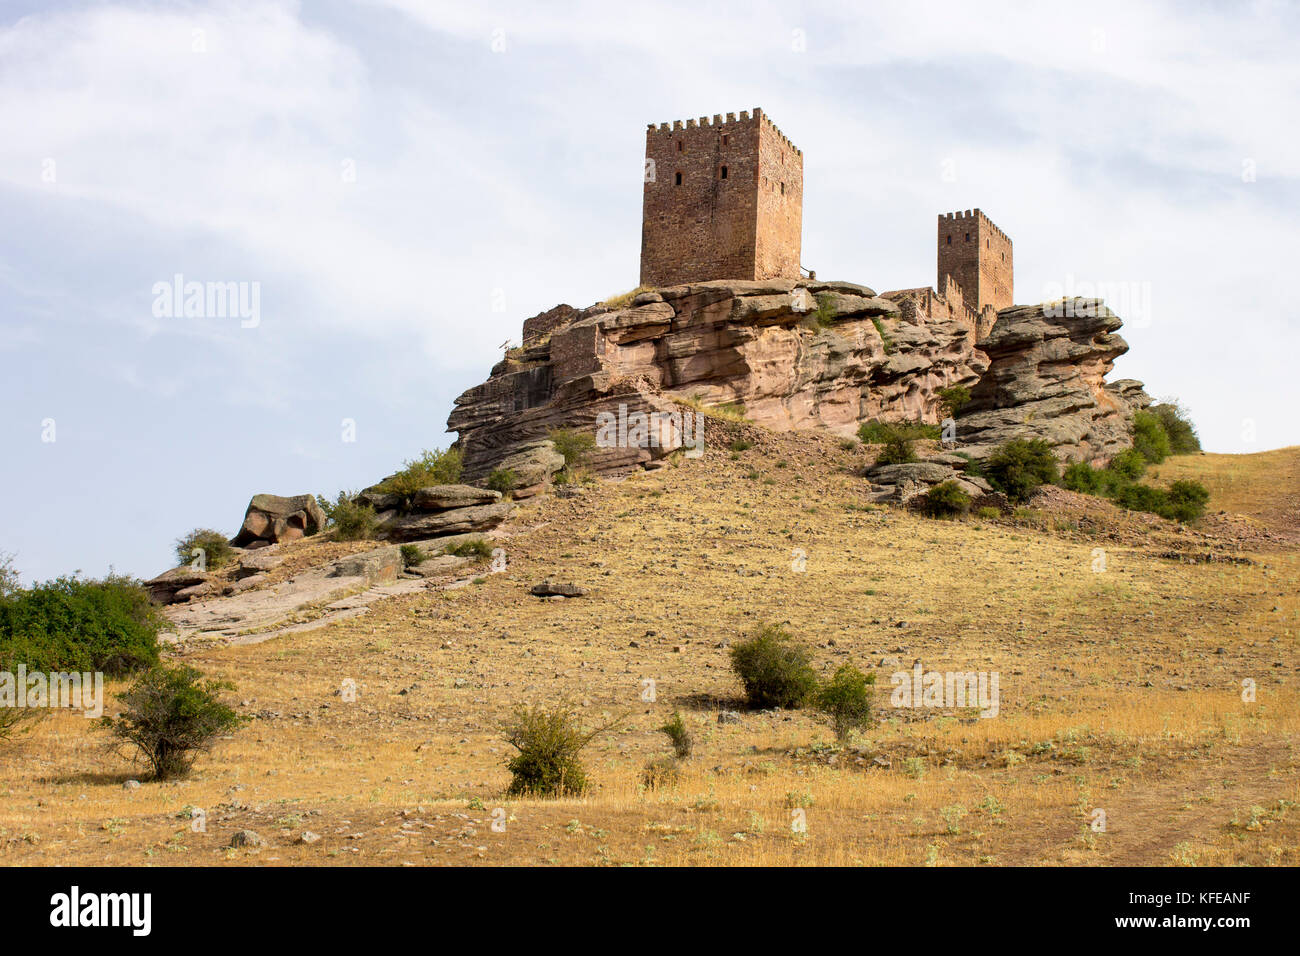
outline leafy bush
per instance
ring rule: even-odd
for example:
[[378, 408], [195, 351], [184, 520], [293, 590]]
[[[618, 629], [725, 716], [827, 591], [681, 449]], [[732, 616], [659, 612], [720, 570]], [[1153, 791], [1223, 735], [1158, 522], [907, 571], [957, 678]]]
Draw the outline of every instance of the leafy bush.
[[463, 462], [463, 452], [456, 448], [424, 450], [418, 458], [404, 462], [402, 470], [380, 483], [376, 489], [381, 492], [399, 494], [406, 503], [422, 488], [433, 486], [458, 483], [461, 478]]
[[1208, 490], [1198, 482], [1187, 480], [1180, 480], [1172, 483], [1167, 491], [1169, 512], [1166, 516], [1182, 522], [1192, 522], [1203, 515], [1210, 496]]
[[564, 457], [565, 463], [564, 469], [571, 473], [585, 463], [591, 451], [596, 448], [595, 436], [589, 432], [572, 429], [552, 429], [547, 437], [554, 443], [556, 451]]
[[331, 502], [321, 496], [317, 495], [317, 501], [327, 518], [329, 525], [333, 530], [335, 539], [342, 541], [369, 540], [375, 536], [377, 529], [377, 517], [371, 505], [358, 503], [354, 492], [340, 491], [335, 501]]
[[830, 681], [823, 685], [815, 694], [815, 704], [818, 710], [829, 715], [837, 737], [842, 740], [847, 738], [851, 731], [862, 728], [870, 722], [873, 700], [870, 688], [875, 682], [875, 674], [866, 675], [851, 664], [845, 664], [838, 669]]
[[425, 560], [425, 555], [423, 550], [420, 546], [408, 543], [400, 546], [399, 550], [404, 569], [409, 569], [417, 566]]
[[1167, 489], [1141, 484], [1137, 480], [1145, 469], [1145, 460], [1132, 448], [1114, 457], [1106, 468], [1095, 469], [1085, 463], [1074, 463], [1067, 468], [1061, 482], [1063, 486], [1073, 491], [1107, 497], [1125, 509], [1152, 513], [1174, 521], [1191, 522], [1202, 516], [1210, 494], [1200, 483], [1193, 481], [1176, 481]]
[[748, 450], [753, 447], [753, 442], [745, 438], [739, 438], [730, 443], [729, 450], [736, 453], [742, 452]]
[[871, 420], [860, 425], [858, 431], [859, 440], [865, 444], [884, 444], [900, 438], [908, 440], [938, 440], [941, 436], [942, 430], [939, 426], [916, 422], [887, 423], [879, 420]]
[[668, 736], [677, 757], [683, 759], [689, 757], [693, 748], [693, 739], [680, 714], [675, 712], [672, 717], [659, 730]]
[[0, 664], [7, 670], [24, 663], [29, 669], [47, 672], [102, 672], [109, 676], [120, 676], [157, 662], [159, 653], [157, 635], [163, 621], [141, 584], [133, 579], [111, 574], [100, 580], [64, 577], [42, 583], [0, 599]]
[[1004, 493], [1013, 501], [1025, 501], [1034, 490], [1043, 484], [1057, 481], [1059, 476], [1058, 466], [1050, 447], [1045, 440], [1039, 439], [1030, 440], [1014, 439], [1000, 446], [984, 463], [984, 473], [986, 478], [995, 489]]
[[[201, 557], [200, 567], [207, 570], [215, 570], [227, 562], [235, 553], [226, 536], [213, 529], [199, 528], [176, 540], [175, 551], [179, 565], [192, 564], [195, 560]], [[193, 554], [195, 550], [201, 550], [201, 556]]]
[[492, 556], [492, 546], [488, 541], [482, 538], [473, 538], [447, 547], [443, 553], [455, 556], [485, 560]]
[[958, 415], [963, 407], [971, 401], [971, 394], [969, 389], [961, 385], [954, 385], [942, 389], [937, 392], [940, 408], [947, 415], [954, 418]]
[[503, 496], [511, 494], [518, 487], [518, 474], [511, 468], [497, 468], [492, 471], [485, 483], [488, 489], [500, 492]]
[[1160, 421], [1169, 440], [1171, 454], [1189, 454], [1201, 451], [1201, 445], [1195, 429], [1185, 408], [1175, 400], [1166, 400], [1152, 406], [1147, 410]]
[[816, 690], [817, 680], [805, 648], [795, 642], [794, 638], [778, 625], [765, 625], [758, 628], [753, 637], [730, 648], [731, 666], [742, 682], [749, 707], [756, 708], [795, 708], [804, 704]]
[[917, 458], [911, 440], [899, 436], [895, 436], [887, 441], [875, 460], [875, 465], [884, 465], [901, 464], [915, 462]]
[[103, 725], [126, 745], [132, 747], [148, 762], [156, 779], [163, 780], [186, 775], [199, 752], [211, 749], [213, 741], [235, 729], [245, 720], [218, 698], [219, 691], [234, 688], [229, 682], [202, 679], [201, 673], [191, 667], [156, 665], [141, 675], [119, 698], [125, 709], [119, 716], [102, 718]]
[[1103, 483], [1099, 472], [1086, 462], [1074, 462], [1066, 467], [1060, 481], [1063, 488], [1082, 494], [1097, 495]]
[[589, 731], [582, 727], [574, 707], [565, 700], [550, 708], [540, 705], [519, 707], [503, 726], [506, 741], [519, 752], [506, 763], [513, 778], [507, 792], [513, 795], [533, 795], [546, 796], [584, 793], [588, 787], [586, 773], [580, 761], [580, 753], [593, 739], [613, 726], [614, 722]]
[[1137, 449], [1130, 448], [1123, 451], [1113, 457], [1106, 469], [1126, 482], [1138, 480], [1146, 470], [1147, 461]]
[[922, 510], [925, 515], [936, 518], [946, 518], [968, 513], [971, 505], [971, 497], [959, 487], [955, 481], [949, 480], [932, 487], [923, 498]]
[[1171, 444], [1161, 419], [1151, 412], [1143, 410], [1134, 412], [1132, 424], [1133, 449], [1141, 455], [1146, 462], [1158, 464], [1164, 461], [1171, 452]]

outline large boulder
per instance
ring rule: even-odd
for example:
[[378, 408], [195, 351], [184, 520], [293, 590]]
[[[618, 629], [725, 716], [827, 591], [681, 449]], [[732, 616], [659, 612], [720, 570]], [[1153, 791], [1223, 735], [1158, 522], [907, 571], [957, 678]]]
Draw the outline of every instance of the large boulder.
[[423, 488], [416, 492], [412, 499], [411, 510], [419, 512], [432, 512], [476, 506], [499, 502], [502, 496], [499, 492], [463, 484], [448, 484]]
[[454, 534], [486, 531], [496, 527], [506, 518], [514, 507], [512, 503], [503, 501], [495, 503], [423, 514], [415, 513], [395, 518], [387, 523], [383, 529], [389, 538], [400, 541], [408, 541]]
[[393, 546], [386, 546], [377, 549], [348, 556], [335, 561], [328, 575], [332, 577], [362, 577], [371, 583], [382, 583], [394, 581], [403, 567], [403, 561], [399, 547]]
[[982, 459], [1003, 443], [1015, 438], [1046, 440], [1061, 461], [1084, 461], [1100, 466], [1132, 444], [1129, 431], [1133, 410], [1151, 403], [1139, 382], [1125, 379], [1108, 386], [1104, 380], [1117, 358], [1129, 350], [1126, 342], [1117, 333], [1122, 320], [1098, 299], [1072, 299], [1032, 306], [1019, 306], [1000, 311], [991, 332], [979, 345], [991, 361], [988, 371], [971, 391], [971, 400], [957, 420], [959, 449]]
[[166, 605], [187, 600], [193, 592], [181, 595], [182, 591], [201, 586], [207, 583], [209, 576], [208, 572], [198, 570], [189, 565], [184, 565], [165, 572], [148, 581], [144, 582], [144, 586], [148, 591], [150, 599], [156, 603]]
[[515, 498], [527, 498], [543, 491], [549, 486], [554, 475], [565, 467], [565, 459], [555, 448], [554, 442], [550, 440], [538, 440], [523, 444], [500, 460], [498, 467], [515, 472], [516, 486], [512, 493]]
[[276, 543], [293, 540], [316, 533], [324, 527], [326, 519], [314, 496], [306, 494], [287, 497], [269, 494], [257, 494], [250, 500], [241, 529], [231, 543], [239, 547], [247, 547], [257, 541]]

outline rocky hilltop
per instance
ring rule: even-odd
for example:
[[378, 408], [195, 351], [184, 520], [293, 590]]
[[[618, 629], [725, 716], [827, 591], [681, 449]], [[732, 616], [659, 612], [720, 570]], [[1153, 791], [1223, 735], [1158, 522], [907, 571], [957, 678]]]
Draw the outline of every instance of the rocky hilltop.
[[[940, 422], [940, 389], [957, 384], [971, 389], [972, 401], [957, 422], [958, 449], [979, 457], [1010, 437], [1044, 438], [1065, 458], [1102, 463], [1130, 444], [1128, 428], [1133, 406], [1149, 403], [1137, 382], [1104, 383], [1114, 361], [1129, 348], [1115, 332], [1121, 321], [1103, 305], [1084, 301], [1003, 309], [986, 339], [976, 344], [973, 330], [960, 321], [905, 314], [898, 303], [856, 283], [776, 280], [760, 282], [714, 281], [639, 292], [623, 308], [600, 304], [582, 310], [563, 305], [524, 322], [524, 343], [494, 367], [488, 380], [457, 397], [447, 430], [458, 432], [468, 481], [480, 480], [509, 457], [516, 466], [556, 427], [597, 431], [599, 415], [670, 414], [685, 404], [697, 408], [734, 406], [753, 422], [775, 430], [819, 428], [848, 436], [865, 420]], [[682, 446], [681, 436], [670, 429], [656, 444], [598, 448], [589, 463], [596, 472], [620, 471], [658, 459]]]

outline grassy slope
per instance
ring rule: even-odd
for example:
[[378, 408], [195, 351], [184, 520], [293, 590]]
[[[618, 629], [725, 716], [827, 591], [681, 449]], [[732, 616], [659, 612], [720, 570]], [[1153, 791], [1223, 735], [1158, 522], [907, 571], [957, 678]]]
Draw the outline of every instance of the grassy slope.
[[[270, 840], [257, 863], [628, 863], [1163, 864], [1179, 862], [1300, 863], [1297, 677], [1297, 552], [1278, 546], [1251, 565], [1174, 563], [1150, 553], [1203, 537], [1161, 524], [1159, 548], [1129, 526], [1065, 522], [937, 522], [862, 505], [864, 452], [843, 450], [825, 436], [747, 431], [756, 446], [733, 456], [725, 447], [739, 426], [712, 424], [705, 459], [588, 488], [582, 496], [524, 505], [505, 571], [465, 587], [389, 600], [364, 617], [255, 646], [194, 651], [188, 662], [236, 682], [243, 712], [262, 716], [200, 761], [192, 780], [123, 791], [129, 769], [78, 716], [57, 716], [6, 750], [0, 817], [0, 863], [250, 863], [249, 851], [224, 849], [235, 829], [254, 828]], [[783, 621], [810, 642], [825, 674], [848, 659], [873, 668], [886, 656], [940, 670], [998, 670], [1002, 712], [996, 720], [888, 708], [889, 666], [880, 673], [880, 722], [850, 751], [831, 751], [829, 730], [805, 712], [746, 714], [739, 724], [717, 724], [717, 707], [735, 705], [725, 646], [761, 621]], [[504, 800], [506, 747], [496, 729], [515, 702], [564, 696], [580, 701], [592, 716], [627, 712], [626, 730], [599, 740], [588, 754], [595, 791], [582, 801]], [[1298, 448], [1256, 456], [1193, 456], [1161, 465], [1160, 480], [1196, 476], [1217, 493], [1211, 507], [1243, 507], [1262, 521], [1284, 519], [1258, 483], [1296, 472]], [[647, 795], [637, 785], [643, 763], [668, 751], [656, 727], [679, 708], [699, 742], [679, 785]], [[539, 602], [526, 589], [547, 576], [590, 587], [588, 598]], [[208, 832], [195, 834], [178, 815], [189, 805], [208, 810]], [[354, 705], [332, 695], [348, 676], [362, 688]], [[1243, 704], [1238, 687], [1246, 676], [1258, 682], [1258, 702]], [[804, 806], [808, 833], [791, 833], [792, 807]], [[640, 700], [643, 678], [657, 680], [657, 702]], [[1095, 808], [1106, 811], [1106, 833], [1087, 827]], [[505, 833], [490, 830], [493, 808], [505, 810]], [[323, 836], [310, 847], [293, 842], [304, 828]], [[792, 569], [794, 548], [807, 552], [806, 572]], [[1105, 549], [1106, 572], [1093, 572], [1096, 547]]]

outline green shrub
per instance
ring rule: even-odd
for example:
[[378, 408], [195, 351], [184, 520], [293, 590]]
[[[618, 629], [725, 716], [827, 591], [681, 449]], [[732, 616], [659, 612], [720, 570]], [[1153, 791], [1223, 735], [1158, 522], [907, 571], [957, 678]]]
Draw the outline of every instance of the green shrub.
[[500, 492], [504, 496], [513, 493], [518, 485], [518, 474], [511, 468], [497, 468], [491, 472], [485, 484], [488, 489]]
[[739, 453], [748, 450], [753, 447], [753, 441], [743, 438], [739, 438], [729, 444], [729, 450], [735, 453]]
[[659, 730], [667, 735], [673, 747], [676, 756], [683, 759], [689, 757], [693, 748], [693, 739], [680, 714], [675, 712], [672, 717]]
[[505, 740], [519, 752], [506, 763], [513, 778], [507, 792], [513, 795], [532, 795], [543, 796], [582, 794], [588, 787], [585, 769], [580, 760], [580, 753], [595, 737], [613, 727], [613, 722], [590, 731], [583, 729], [573, 704], [563, 701], [550, 708], [540, 705], [519, 707], [503, 726]]
[[1149, 412], [1159, 419], [1169, 440], [1171, 454], [1189, 454], [1201, 451], [1201, 444], [1186, 409], [1175, 400], [1167, 400], [1150, 407]]
[[922, 504], [922, 510], [925, 515], [936, 518], [947, 518], [968, 513], [971, 505], [971, 497], [959, 487], [955, 481], [949, 480], [934, 486], [925, 494]]
[[[204, 570], [215, 570], [227, 562], [235, 553], [226, 536], [213, 529], [199, 528], [176, 540], [175, 551], [179, 565], [189, 565], [198, 560], [197, 567]], [[199, 555], [193, 554], [196, 550], [201, 551]]]
[[954, 385], [942, 389], [937, 392], [940, 410], [949, 417], [955, 418], [964, 406], [970, 402], [971, 396], [969, 389], [961, 385]]
[[472, 558], [486, 560], [492, 556], [492, 545], [486, 540], [482, 538], [473, 538], [447, 547], [443, 553], [459, 557]]
[[423, 550], [420, 546], [408, 543], [400, 546], [399, 550], [404, 569], [410, 569], [419, 565], [425, 560], [425, 555]]
[[1025, 501], [1034, 490], [1044, 483], [1055, 482], [1059, 476], [1058, 466], [1050, 447], [1045, 440], [1039, 439], [1030, 440], [1014, 439], [1000, 446], [984, 463], [985, 477], [995, 489], [1002, 492], [1013, 501]]
[[433, 486], [458, 483], [461, 478], [463, 462], [463, 452], [453, 447], [446, 450], [424, 450], [418, 458], [404, 462], [402, 470], [380, 483], [375, 490], [400, 495], [406, 504], [422, 488]]
[[157, 635], [164, 621], [139, 582], [125, 576], [110, 575], [100, 580], [64, 577], [42, 583], [0, 599], [0, 669], [11, 670], [19, 664], [44, 672], [102, 672], [109, 676], [120, 676], [157, 662], [159, 651]]
[[548, 436], [553, 443], [557, 452], [562, 455], [565, 461], [564, 469], [570, 473], [585, 464], [589, 455], [596, 447], [595, 436], [588, 432], [571, 429], [552, 429]]
[[875, 460], [875, 465], [886, 465], [912, 463], [918, 460], [911, 442], [906, 439], [898, 438], [887, 442]]
[[321, 496], [317, 495], [317, 501], [325, 515], [336, 540], [345, 541], [368, 540], [375, 536], [377, 529], [377, 517], [371, 505], [358, 503], [355, 493], [347, 491], [340, 491], [335, 501], [331, 502]]
[[1136, 481], [1146, 471], [1147, 459], [1136, 449], [1130, 448], [1123, 451], [1113, 457], [1106, 469], [1126, 482]]
[[218, 698], [219, 691], [234, 688], [229, 682], [202, 679], [201, 673], [191, 667], [156, 665], [144, 672], [119, 698], [125, 709], [119, 716], [102, 718], [103, 725], [116, 737], [131, 747], [148, 762], [156, 779], [164, 780], [186, 775], [200, 751], [209, 750], [216, 739], [234, 730], [245, 720]]
[[1001, 509], [991, 506], [986, 506], [978, 508], [977, 513], [978, 517], [988, 520], [999, 518], [1002, 514]]
[[879, 420], [871, 420], [860, 425], [858, 431], [859, 440], [864, 444], [886, 444], [896, 439], [917, 440], [939, 440], [943, 430], [937, 425], [931, 425], [920, 422], [887, 423]]
[[748, 706], [755, 708], [795, 708], [804, 704], [816, 690], [817, 680], [805, 648], [795, 642], [794, 638], [778, 625], [765, 625], [758, 628], [753, 637], [730, 648], [731, 666], [743, 684]]
[[1067, 466], [1061, 478], [1061, 485], [1066, 489], [1083, 494], [1096, 495], [1102, 486], [1100, 473], [1086, 462], [1074, 462]]
[[837, 670], [831, 680], [822, 686], [815, 695], [815, 708], [831, 717], [833, 727], [838, 738], [842, 740], [847, 738], [850, 733], [867, 725], [871, 718], [873, 700], [871, 688], [875, 681], [875, 674], [866, 675], [851, 664], [845, 664]]
[[1171, 444], [1161, 419], [1149, 411], [1139, 410], [1134, 413], [1132, 424], [1133, 449], [1141, 455], [1146, 462], [1158, 464], [1164, 461], [1171, 452]]
[[1167, 492], [1169, 513], [1165, 516], [1185, 523], [1194, 521], [1203, 515], [1210, 496], [1208, 490], [1198, 482], [1187, 480], [1180, 480], [1172, 483]]

